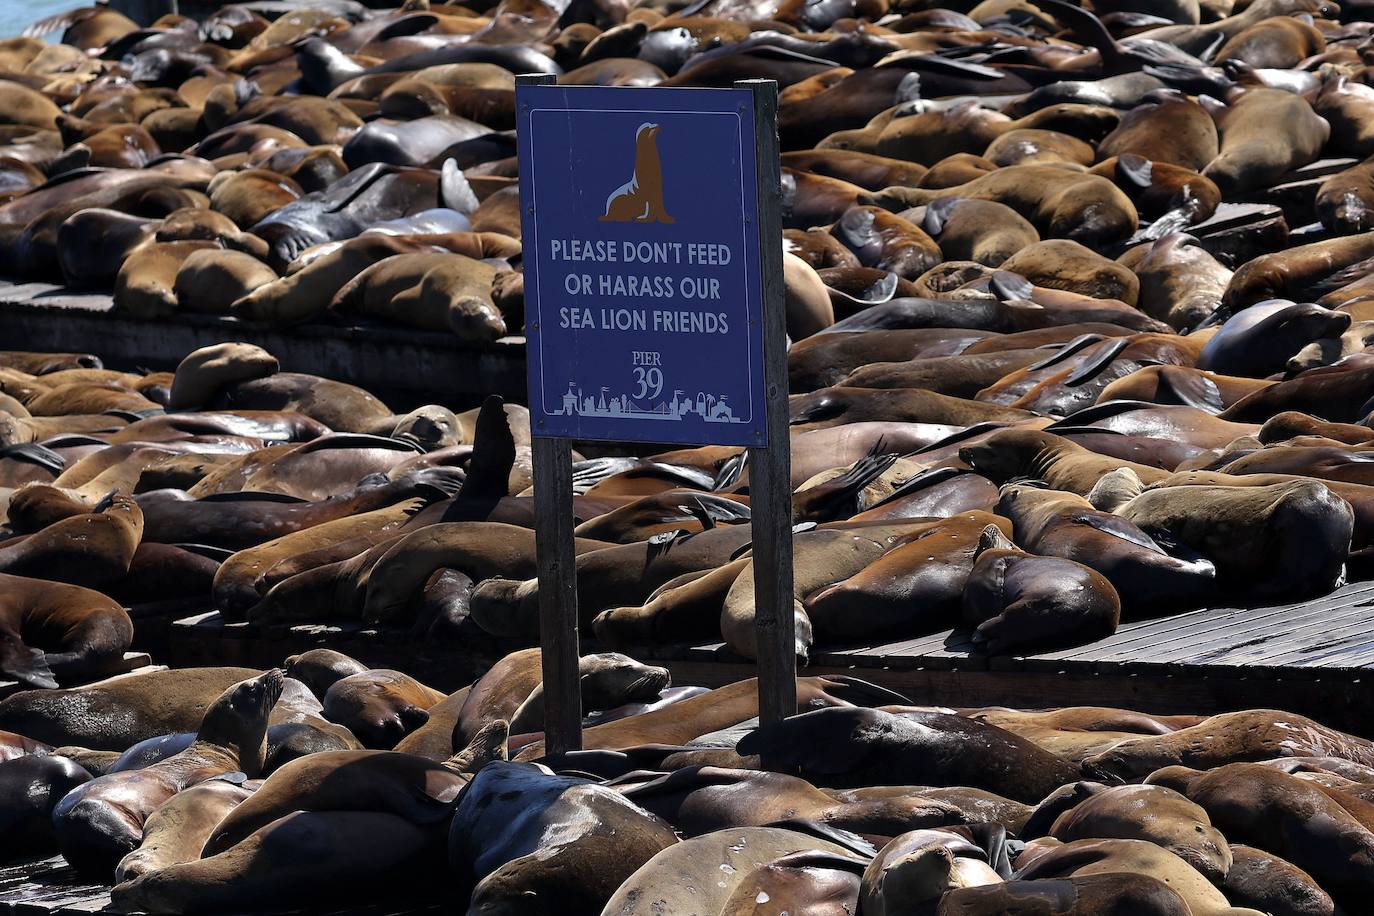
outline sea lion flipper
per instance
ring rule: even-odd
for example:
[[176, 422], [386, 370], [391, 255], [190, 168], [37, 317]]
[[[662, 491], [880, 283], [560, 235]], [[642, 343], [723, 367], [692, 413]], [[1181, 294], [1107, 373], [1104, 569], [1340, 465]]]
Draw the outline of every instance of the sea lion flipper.
[[49, 666], [44, 652], [26, 645], [16, 637], [7, 636], [0, 652], [0, 671], [24, 683], [37, 688], [54, 689], [58, 687], [58, 683], [53, 672]]
[[485, 400], [478, 414], [474, 434], [474, 450], [467, 469], [467, 475], [459, 495], [464, 498], [500, 499], [508, 494], [510, 473], [516, 457], [516, 446], [502, 398], [492, 395]]
[[476, 195], [457, 163], [455, 159], [447, 159], [442, 168], [439, 189], [440, 204], [466, 216], [473, 214], [480, 204]]

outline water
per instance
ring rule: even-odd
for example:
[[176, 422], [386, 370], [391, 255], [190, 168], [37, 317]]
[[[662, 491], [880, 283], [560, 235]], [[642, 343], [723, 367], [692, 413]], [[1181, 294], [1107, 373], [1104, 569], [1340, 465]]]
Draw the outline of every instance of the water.
[[[17, 36], [31, 23], [46, 16], [87, 5], [83, 0], [0, 0], [0, 38]], [[59, 32], [47, 37], [51, 40], [58, 40], [61, 36]]]

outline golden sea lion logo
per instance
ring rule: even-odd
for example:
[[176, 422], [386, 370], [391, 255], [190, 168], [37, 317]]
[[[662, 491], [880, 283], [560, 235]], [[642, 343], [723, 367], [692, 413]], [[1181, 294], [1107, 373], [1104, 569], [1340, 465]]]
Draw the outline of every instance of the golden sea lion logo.
[[634, 170], [631, 179], [611, 193], [607, 199], [605, 212], [599, 221], [618, 222], [657, 222], [671, 224], [676, 220], [666, 212], [663, 200], [663, 173], [657, 142], [660, 127], [652, 122], [639, 125], [636, 133]]

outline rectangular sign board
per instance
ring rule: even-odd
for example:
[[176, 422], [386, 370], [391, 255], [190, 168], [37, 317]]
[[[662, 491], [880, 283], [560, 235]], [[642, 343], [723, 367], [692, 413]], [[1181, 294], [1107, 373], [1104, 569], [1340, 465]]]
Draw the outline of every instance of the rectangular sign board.
[[746, 89], [637, 89], [518, 85], [518, 134], [531, 430], [537, 437], [767, 447], [753, 93]]

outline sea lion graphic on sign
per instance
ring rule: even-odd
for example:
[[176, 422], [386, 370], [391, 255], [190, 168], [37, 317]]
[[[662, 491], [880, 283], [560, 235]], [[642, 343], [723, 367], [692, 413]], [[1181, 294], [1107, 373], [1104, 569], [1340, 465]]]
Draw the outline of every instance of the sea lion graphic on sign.
[[605, 213], [599, 221], [616, 222], [657, 222], [672, 224], [676, 220], [666, 212], [663, 200], [663, 175], [657, 140], [660, 129], [659, 124], [645, 123], [639, 126], [636, 133], [634, 169], [631, 179], [612, 192], [607, 199]]

